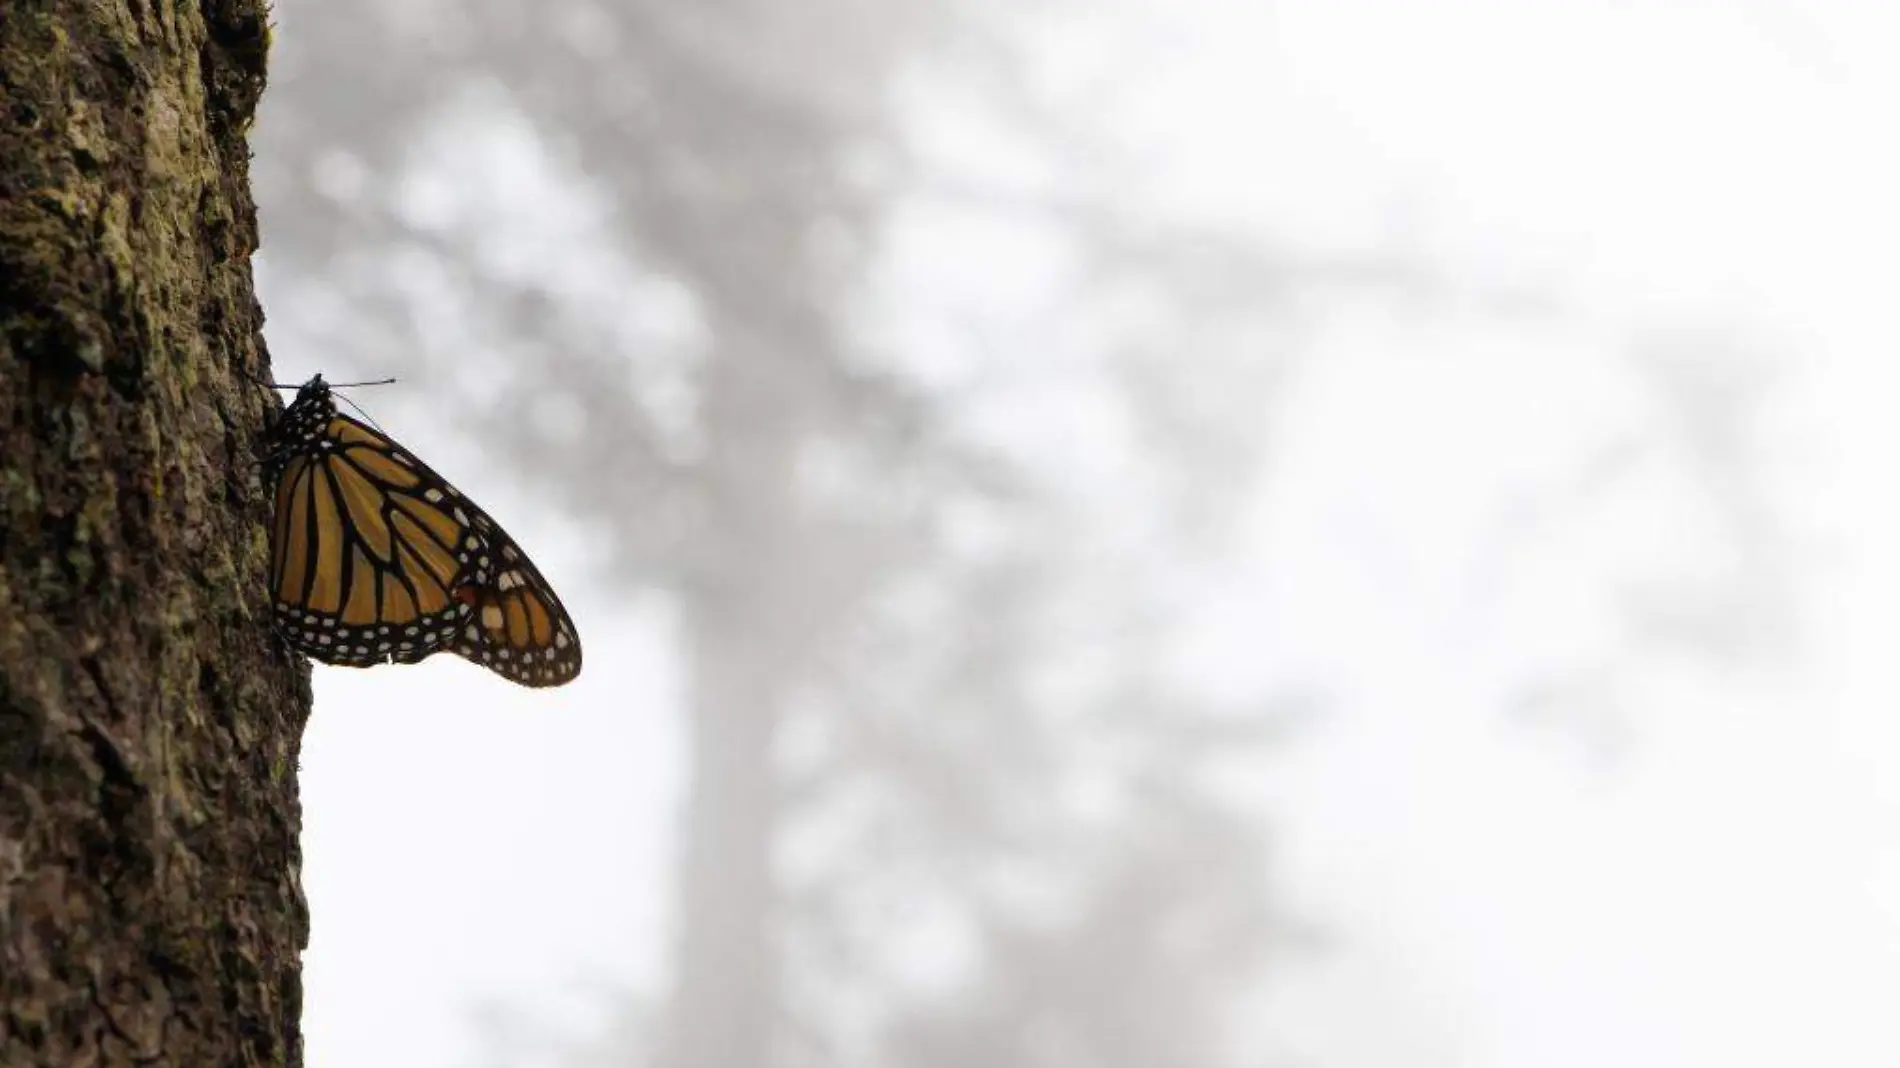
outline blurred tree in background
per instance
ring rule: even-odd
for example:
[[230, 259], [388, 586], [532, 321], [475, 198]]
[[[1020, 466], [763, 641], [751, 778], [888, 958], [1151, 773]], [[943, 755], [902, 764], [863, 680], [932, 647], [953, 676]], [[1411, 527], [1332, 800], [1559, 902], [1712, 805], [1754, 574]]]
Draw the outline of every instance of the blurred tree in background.
[[[1434, 299], [1416, 272], [1385, 262], [1286, 258], [1250, 239], [1171, 224], [1118, 186], [1117, 172], [1014, 54], [1060, 15], [941, 0], [832, 0], [791, 6], [755, 1], [286, 2], [257, 158], [274, 322], [379, 374], [408, 365], [560, 508], [611, 546], [610, 578], [627, 590], [662, 589], [679, 605], [691, 764], [680, 835], [672, 993], [599, 1062], [674, 1065], [1213, 1065], [1231, 1062], [1226, 1013], [1283, 929], [1264, 879], [1263, 831], [1223, 783], [1223, 762], [1253, 762], [1299, 704], [1291, 689], [1234, 709], [1198, 697], [1168, 660], [1168, 632], [1183, 588], [1220, 579], [1228, 506], [1255, 474], [1301, 329], [1298, 292], [1339, 285]], [[1050, 262], [1068, 332], [958, 337], [952, 343], [879, 328], [884, 264], [909, 230], [969, 231], [976, 272]], [[1019, 138], [999, 150], [1041, 180], [995, 181], [928, 152], [912, 125], [947, 82]], [[1006, 214], [1038, 238], [1028, 249], [982, 244], [983, 219]], [[1523, 702], [1575, 688], [1566, 665]], [[1069, 461], [1085, 451], [1107, 470], [1078, 480]]]
[[[1228, 980], [1269, 931], [1257, 833], [1192, 783], [1196, 764], [1262, 738], [1261, 717], [1189, 710], [1154, 666], [1162, 566], [1133, 538], [1100, 538], [1093, 516], [1048, 475], [961, 425], [969, 400], [933, 391], [861, 327], [869, 273], [894, 214], [926, 197], [987, 198], [918, 166], [893, 119], [895, 104], [934, 50], [965, 49], [1010, 90], [1007, 29], [998, 13], [935, 4], [597, 3], [282, 4], [276, 82], [259, 162], [277, 321], [368, 367], [437, 360], [424, 374], [524, 470], [572, 475], [536, 483], [577, 520], [607, 534], [619, 581], [669, 590], [680, 606], [690, 705], [690, 787], [682, 817], [674, 988], [637, 1064], [841, 1064], [887, 1043], [985, 1051], [990, 1063], [1044, 1063], [1049, 1042], [1101, 1064], [1210, 1064]], [[1204, 452], [1131, 451], [1128, 475], [1164, 495], [1186, 493], [1178, 467], [1212, 459], [1244, 472], [1237, 428], [1160, 389], [1171, 353], [1133, 346], [1094, 369], [1074, 403], [1119, 411], [1142, 399], [1143, 432], [1170, 450], [1212, 434]], [[1013, 205], [1047, 214], [1093, 266], [1077, 289], [1104, 306], [1162, 306], [1154, 335], [1178, 334], [1196, 287], [1130, 268], [1157, 250], [1133, 247], [1109, 213], [1080, 203]], [[965, 966], [929, 995], [903, 998], [901, 937], [922, 925], [948, 940]], [[1231, 279], [1199, 301], [1258, 309], [1262, 292]], [[1106, 598], [1074, 577], [1105, 566], [1126, 577]], [[993, 1033], [1002, 1018], [1031, 1025], [1016, 1039]], [[1154, 514], [1199, 521], [1157, 496]]]

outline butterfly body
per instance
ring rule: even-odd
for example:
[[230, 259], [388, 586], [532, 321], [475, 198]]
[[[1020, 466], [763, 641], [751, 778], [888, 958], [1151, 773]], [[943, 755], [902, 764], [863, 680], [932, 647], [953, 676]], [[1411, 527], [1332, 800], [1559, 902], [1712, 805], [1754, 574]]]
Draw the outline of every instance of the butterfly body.
[[269, 432], [264, 463], [266, 485], [275, 497], [271, 544], [271, 585], [278, 629], [297, 650], [328, 664], [362, 667], [383, 663], [414, 663], [438, 652], [453, 652], [525, 686], [558, 686], [579, 674], [581, 657], [577, 631], [553, 590], [516, 543], [487, 514], [421, 461], [384, 434], [338, 411], [330, 387], [319, 374], [304, 385]]

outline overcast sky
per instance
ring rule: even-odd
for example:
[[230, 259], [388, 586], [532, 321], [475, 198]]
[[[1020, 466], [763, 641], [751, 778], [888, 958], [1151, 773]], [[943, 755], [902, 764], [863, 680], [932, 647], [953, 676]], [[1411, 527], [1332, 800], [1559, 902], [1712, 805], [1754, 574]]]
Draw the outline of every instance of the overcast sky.
[[[1900, 9], [1845, 3], [1294, 0], [1276, 4], [1196, 0], [1159, 18], [1104, 14], [1102, 34], [1152, 33], [1153, 53], [1118, 99], [1119, 127], [1184, 214], [1325, 249], [1403, 253], [1433, 264], [1465, 288], [1418, 314], [1360, 302], [1323, 310], [1305, 370], [1286, 386], [1275, 456], [1245, 514], [1250, 563], [1198, 609], [1182, 653], [1218, 688], [1311, 678], [1335, 703], [1261, 779], [1281, 838], [1279, 875], [1332, 942], [1326, 953], [1285, 967], [1262, 999], [1253, 1041], [1318, 1068], [1558, 1068], [1900, 1064], [1900, 677], [1900, 588], [1894, 299], [1900, 165], [1893, 147]], [[586, 549], [515, 487], [495, 483], [398, 388], [357, 399], [491, 511], [540, 559], [596, 650], [579, 682], [558, 692], [521, 691], [449, 657], [404, 670], [317, 669], [317, 705], [304, 748], [305, 882], [313, 917], [305, 1028], [312, 1065], [468, 1065], [475, 1005], [488, 998], [587, 1027], [597, 986], [655, 990], [665, 941], [668, 829], [681, 782], [664, 607], [589, 594]], [[1631, 343], [1660, 330], [1707, 333], [1783, 361], [1762, 409], [1756, 476], [1787, 528], [1800, 644], [1775, 663], [1709, 663], [1626, 646], [1609, 591], [1618, 582], [1706, 568], [1711, 516], [1683, 453], [1659, 448], [1610, 494], [1518, 537], [1497, 518], [1565, 483], [1580, 457], [1658, 425], [1653, 401], [1636, 388]], [[1578, 714], [1529, 723], [1506, 708], [1514, 689], [1552, 663], [1614, 663]], [[1521, 286], [1562, 296], [1557, 311], [1501, 321], [1483, 296]], [[1092, 38], [1051, 34], [1050, 77], [1088, 70]], [[974, 302], [1000, 284], [986, 267], [930, 277]], [[277, 345], [279, 377], [294, 382], [323, 367], [313, 354]]]

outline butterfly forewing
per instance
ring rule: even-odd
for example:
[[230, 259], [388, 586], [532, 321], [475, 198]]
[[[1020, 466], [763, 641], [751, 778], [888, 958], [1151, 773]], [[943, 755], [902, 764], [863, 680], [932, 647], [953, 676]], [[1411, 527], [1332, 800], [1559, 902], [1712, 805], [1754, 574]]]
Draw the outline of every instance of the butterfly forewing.
[[525, 686], [558, 686], [577, 675], [582, 664], [577, 632], [557, 596], [533, 563], [491, 518], [420, 460], [383, 434], [338, 412], [320, 376], [304, 387], [273, 431], [265, 472], [275, 488], [271, 583], [280, 628], [297, 649], [326, 663], [357, 667], [387, 662], [412, 663], [442, 650], [457, 653]]

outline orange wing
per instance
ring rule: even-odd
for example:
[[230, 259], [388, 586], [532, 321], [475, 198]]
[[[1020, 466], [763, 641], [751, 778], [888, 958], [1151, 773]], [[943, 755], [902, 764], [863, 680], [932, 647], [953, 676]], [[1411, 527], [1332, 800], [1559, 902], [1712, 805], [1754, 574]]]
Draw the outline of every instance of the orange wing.
[[[389, 438], [335, 410], [326, 388], [311, 398], [309, 385], [285, 415], [269, 469], [276, 482], [276, 512], [272, 530], [272, 589], [279, 627], [296, 648], [321, 662], [349, 666], [415, 662], [440, 651], [452, 651], [520, 684], [536, 687], [561, 685], [579, 674], [582, 656], [574, 623], [540, 572], [499, 525], [440, 476]], [[307, 402], [324, 407], [300, 411]]]

